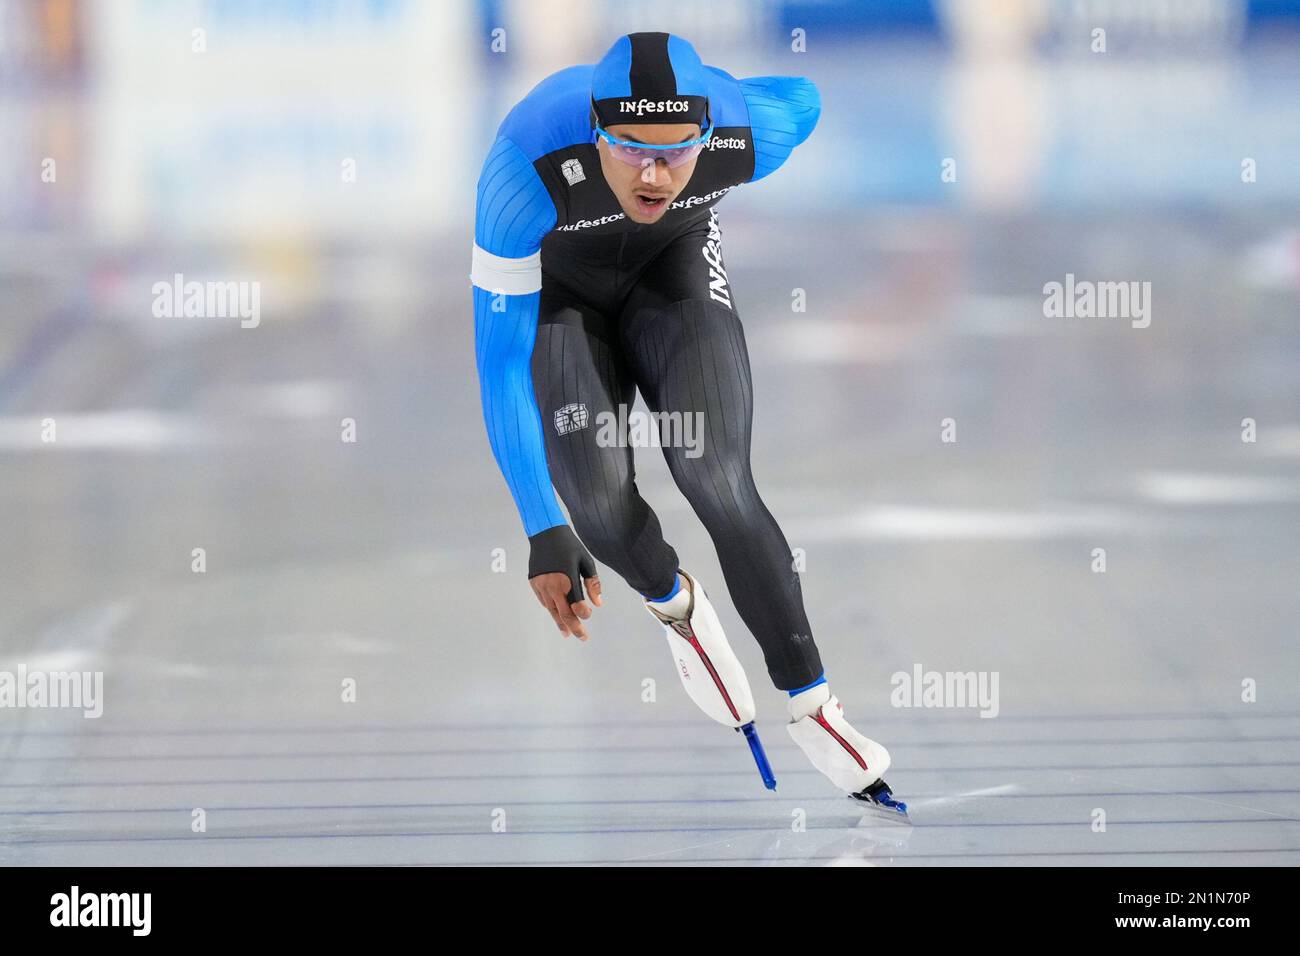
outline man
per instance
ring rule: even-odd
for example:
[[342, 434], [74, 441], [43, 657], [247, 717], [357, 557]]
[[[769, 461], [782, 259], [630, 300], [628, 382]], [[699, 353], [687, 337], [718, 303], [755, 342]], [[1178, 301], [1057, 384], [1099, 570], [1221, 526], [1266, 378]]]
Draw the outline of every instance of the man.
[[[803, 78], [767, 77], [739, 80], [702, 62], [689, 42], [671, 34], [638, 33], [619, 38], [597, 65], [563, 69], [537, 85], [504, 120], [479, 177], [472, 275], [481, 395], [491, 446], [519, 510], [530, 542], [529, 584], [562, 633], [587, 640], [586, 620], [604, 602], [592, 554], [624, 578], [664, 627], [676, 669], [692, 699], [713, 719], [747, 733], [768, 786], [774, 786], [753, 732], [754, 706], [748, 682], [699, 580], [681, 569], [655, 514], [639, 494], [625, 425], [638, 388], [652, 412], [701, 428], [698, 443], [664, 442], [663, 452], [675, 481], [711, 534], [735, 606], [761, 646], [774, 686], [789, 692], [790, 734], [821, 772], [853, 796], [901, 810], [881, 778], [891, 761], [885, 748], [852, 729], [827, 686], [785, 537], [759, 496], [750, 469], [751, 379], [744, 337], [721, 252], [716, 203], [728, 190], [771, 174], [811, 132], [821, 111], [818, 91]], [[571, 531], [555, 497], [557, 488], [574, 522]], [[609, 421], [625, 433], [610, 441]]]

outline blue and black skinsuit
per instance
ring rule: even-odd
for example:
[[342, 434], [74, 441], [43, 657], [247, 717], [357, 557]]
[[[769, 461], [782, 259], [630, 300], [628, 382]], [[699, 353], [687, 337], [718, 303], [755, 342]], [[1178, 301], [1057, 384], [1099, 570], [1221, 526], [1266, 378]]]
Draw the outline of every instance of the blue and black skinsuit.
[[[722, 257], [716, 204], [729, 190], [772, 174], [810, 134], [820, 114], [819, 93], [803, 78], [765, 77], [738, 80], [718, 68], [703, 65], [688, 42], [664, 33], [643, 33], [620, 38], [599, 64], [564, 69], [543, 80], [506, 116], [484, 164], [478, 184], [472, 278], [481, 397], [491, 447], [516, 503], [531, 545], [529, 575], [562, 572], [572, 580], [571, 604], [582, 598], [581, 578], [596, 573], [589, 552], [647, 598], [666, 594], [675, 586], [678, 560], [654, 513], [637, 491], [632, 447], [598, 440], [602, 413], [630, 412], [637, 388], [652, 412], [701, 413], [700, 447], [662, 447], [673, 478], [712, 537], [733, 603], [761, 646], [774, 684], [785, 691], [813, 683], [823, 674], [787, 541], [757, 492], [750, 466], [752, 391], [744, 333]], [[595, 123], [697, 122], [678, 113], [666, 120], [646, 111], [673, 98], [704, 126], [710, 118], [716, 127], [685, 188], [659, 220], [647, 226], [628, 220], [603, 176], [594, 133]], [[571, 532], [556, 497], [557, 489], [574, 523]]]

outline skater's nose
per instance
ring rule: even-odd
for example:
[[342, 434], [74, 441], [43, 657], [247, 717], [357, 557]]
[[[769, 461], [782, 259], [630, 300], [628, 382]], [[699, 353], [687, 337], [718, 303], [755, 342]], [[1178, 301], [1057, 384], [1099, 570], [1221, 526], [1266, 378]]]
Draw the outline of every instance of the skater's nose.
[[648, 163], [642, 170], [640, 180], [648, 185], [660, 187], [671, 184], [672, 176], [666, 161], [660, 160], [653, 163]]

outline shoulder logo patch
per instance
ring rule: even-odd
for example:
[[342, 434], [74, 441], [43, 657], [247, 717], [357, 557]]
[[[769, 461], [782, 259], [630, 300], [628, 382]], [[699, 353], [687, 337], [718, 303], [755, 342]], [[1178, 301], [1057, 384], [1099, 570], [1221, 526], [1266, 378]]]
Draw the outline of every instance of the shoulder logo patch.
[[585, 181], [585, 175], [581, 164], [577, 158], [566, 159], [562, 164], [561, 170], [567, 182], [570, 187], [580, 182]]

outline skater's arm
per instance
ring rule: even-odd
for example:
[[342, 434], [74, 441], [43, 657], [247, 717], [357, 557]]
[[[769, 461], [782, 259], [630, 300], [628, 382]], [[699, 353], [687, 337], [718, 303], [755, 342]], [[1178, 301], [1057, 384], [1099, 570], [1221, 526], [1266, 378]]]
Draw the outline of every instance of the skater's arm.
[[755, 167], [751, 182], [761, 179], [777, 169], [786, 161], [796, 147], [806, 140], [817, 124], [821, 110], [820, 94], [812, 81], [801, 77], [768, 76], [742, 79], [738, 81], [748, 110], [755, 155]]
[[583, 598], [584, 589], [597, 606], [602, 602], [594, 563], [569, 526], [558, 504], [547, 466], [541, 420], [532, 381], [531, 360], [537, 329], [541, 282], [540, 248], [542, 239], [557, 221], [553, 202], [526, 155], [507, 137], [497, 139], [486, 161], [478, 185], [476, 227], [471, 274], [475, 317], [476, 360], [484, 418], [493, 453], [514, 499], [530, 543], [528, 572], [531, 588], [562, 634], [588, 638], [583, 622], [593, 613]]
[[541, 282], [540, 249], [542, 237], [554, 226], [556, 216], [553, 203], [531, 163], [512, 141], [499, 137], [486, 159], [478, 184], [476, 225], [472, 269], [476, 356], [484, 418], [493, 453], [512, 495], [529, 537], [566, 522], [552, 486], [545, 455], [542, 427], [531, 378], [531, 357], [536, 334]]

